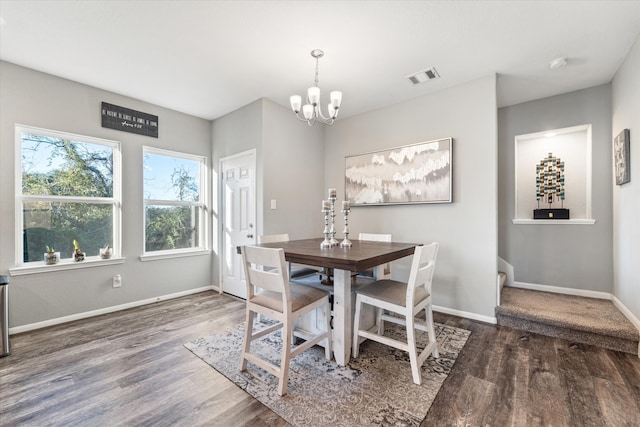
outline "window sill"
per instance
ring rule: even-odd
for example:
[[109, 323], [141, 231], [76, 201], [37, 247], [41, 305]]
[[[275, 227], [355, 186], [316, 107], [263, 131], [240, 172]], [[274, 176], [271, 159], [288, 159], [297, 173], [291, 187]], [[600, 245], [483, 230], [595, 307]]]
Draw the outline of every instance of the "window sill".
[[515, 225], [540, 225], [549, 224], [572, 225], [592, 225], [596, 223], [596, 219], [578, 219], [558, 220], [554, 220], [542, 219], [538, 220], [530, 219], [513, 219], [512, 222]]
[[196, 250], [182, 251], [160, 251], [156, 253], [151, 253], [145, 254], [140, 256], [140, 261], [144, 262], [149, 261], [153, 261], [157, 260], [177, 258], [197, 256], [208, 255], [212, 252], [207, 249], [194, 249]]
[[107, 266], [108, 265], [123, 264], [127, 258], [121, 257], [115, 257], [108, 259], [102, 259], [98, 257], [91, 257], [79, 262], [75, 262], [71, 260], [65, 260], [53, 265], [46, 265], [44, 261], [40, 262], [28, 263], [31, 265], [26, 265], [10, 268], [9, 271], [11, 276], [16, 276], [54, 272], [68, 270]]

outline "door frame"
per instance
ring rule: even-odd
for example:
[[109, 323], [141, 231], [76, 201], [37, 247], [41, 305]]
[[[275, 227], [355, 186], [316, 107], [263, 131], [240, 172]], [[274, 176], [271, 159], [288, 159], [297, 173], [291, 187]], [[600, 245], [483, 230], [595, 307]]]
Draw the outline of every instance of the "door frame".
[[255, 219], [256, 240], [257, 236], [258, 223], [261, 223], [258, 218], [258, 207], [257, 203], [258, 199], [257, 178], [257, 148], [251, 149], [220, 158], [219, 161], [219, 170], [217, 190], [218, 190], [218, 210], [220, 219], [218, 222], [218, 244], [217, 246], [219, 265], [218, 273], [219, 293], [224, 293], [223, 286], [225, 254], [224, 248], [225, 240], [225, 235], [224, 230], [226, 221], [225, 208], [223, 164], [228, 161], [247, 156], [251, 156], [254, 172], [252, 181], [252, 185], [254, 189], [254, 207], [255, 211], [254, 215]]

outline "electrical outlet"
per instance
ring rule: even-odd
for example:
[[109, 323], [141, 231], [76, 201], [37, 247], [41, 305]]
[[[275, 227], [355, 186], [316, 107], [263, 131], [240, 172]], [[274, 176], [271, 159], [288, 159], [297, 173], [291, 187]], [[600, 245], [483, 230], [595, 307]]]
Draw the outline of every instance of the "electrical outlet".
[[112, 285], [113, 283], [113, 288], [117, 288], [122, 286], [122, 279], [120, 274], [116, 274], [118, 275], [113, 276]]
[[272, 199], [271, 202], [271, 206], [270, 206], [272, 210], [278, 209], [277, 208], [277, 204], [275, 199]]

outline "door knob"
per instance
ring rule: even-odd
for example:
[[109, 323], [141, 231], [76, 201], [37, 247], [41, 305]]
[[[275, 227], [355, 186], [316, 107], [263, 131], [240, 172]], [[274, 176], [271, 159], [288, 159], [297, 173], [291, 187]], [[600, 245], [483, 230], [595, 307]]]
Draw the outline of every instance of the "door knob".
[[247, 234], [247, 236], [245, 237], [249, 238], [253, 238], [253, 234]]

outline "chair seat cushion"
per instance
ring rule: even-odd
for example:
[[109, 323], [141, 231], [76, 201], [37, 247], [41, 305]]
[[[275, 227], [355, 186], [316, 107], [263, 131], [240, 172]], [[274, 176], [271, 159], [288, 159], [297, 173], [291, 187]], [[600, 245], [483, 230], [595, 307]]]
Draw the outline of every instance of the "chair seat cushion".
[[[383, 279], [375, 282], [358, 289], [357, 293], [363, 295], [393, 304], [404, 307], [406, 306], [407, 283], [397, 281], [389, 279]], [[418, 287], [415, 291], [415, 297], [414, 304], [415, 304], [429, 297], [429, 294], [424, 287]]]
[[[292, 311], [294, 312], [325, 297], [330, 294], [326, 291], [294, 283], [290, 283], [290, 293], [292, 305]], [[250, 302], [266, 307], [281, 313], [283, 312], [282, 301], [282, 293], [265, 290], [261, 290], [254, 295], [250, 300]]]

